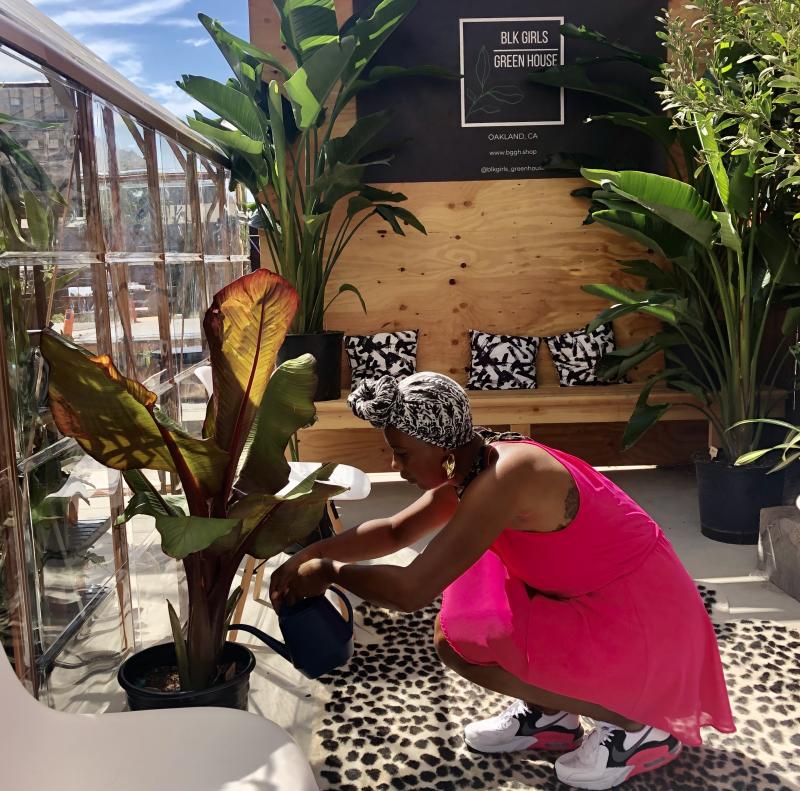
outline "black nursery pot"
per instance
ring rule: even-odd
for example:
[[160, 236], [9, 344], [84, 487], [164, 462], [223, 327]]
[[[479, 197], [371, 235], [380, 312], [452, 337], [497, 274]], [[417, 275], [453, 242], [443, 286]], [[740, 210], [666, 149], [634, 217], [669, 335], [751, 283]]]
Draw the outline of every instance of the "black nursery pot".
[[233, 678], [204, 690], [181, 692], [163, 692], [143, 688], [144, 680], [153, 668], [176, 665], [175, 648], [174, 643], [159, 644], [134, 654], [123, 663], [118, 672], [118, 681], [126, 693], [130, 710], [144, 710], [210, 706], [247, 710], [249, 690], [249, 677], [255, 666], [255, 655], [247, 648], [237, 643], [226, 642], [222, 654], [222, 663], [236, 662], [236, 670]]
[[695, 459], [701, 527], [702, 534], [712, 539], [728, 544], [758, 544], [760, 513], [762, 509], [780, 505], [783, 499], [784, 471], [768, 474], [773, 465], [751, 465], [735, 467], [723, 461], [712, 460], [705, 456]]
[[288, 334], [278, 353], [277, 360], [279, 364], [307, 353], [311, 354], [315, 357], [318, 383], [314, 397], [314, 401], [338, 400], [341, 396], [341, 373], [343, 338], [343, 332], [331, 331], [315, 334]]

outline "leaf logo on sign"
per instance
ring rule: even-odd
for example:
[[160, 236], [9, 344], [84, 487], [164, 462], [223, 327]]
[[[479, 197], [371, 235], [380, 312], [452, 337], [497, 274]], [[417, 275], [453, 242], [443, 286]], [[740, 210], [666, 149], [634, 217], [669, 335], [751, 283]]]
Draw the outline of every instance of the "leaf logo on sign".
[[500, 108], [497, 103], [509, 105], [519, 104], [524, 98], [521, 88], [513, 85], [502, 85], [490, 86], [490, 79], [493, 71], [488, 52], [484, 44], [480, 50], [476, 59], [474, 70], [475, 82], [469, 81], [474, 88], [466, 87], [466, 95], [470, 105], [466, 113], [466, 119], [478, 114], [493, 115], [500, 112]]

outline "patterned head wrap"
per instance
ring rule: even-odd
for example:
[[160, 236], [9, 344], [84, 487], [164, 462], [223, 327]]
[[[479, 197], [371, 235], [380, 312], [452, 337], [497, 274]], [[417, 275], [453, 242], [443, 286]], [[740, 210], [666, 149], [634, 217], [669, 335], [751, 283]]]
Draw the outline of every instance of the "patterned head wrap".
[[377, 428], [393, 427], [410, 436], [440, 448], [451, 450], [467, 443], [475, 436], [468, 398], [463, 388], [447, 376], [430, 372], [420, 372], [399, 381], [388, 374], [376, 380], [364, 382], [348, 396], [348, 404], [356, 416], [369, 422]]

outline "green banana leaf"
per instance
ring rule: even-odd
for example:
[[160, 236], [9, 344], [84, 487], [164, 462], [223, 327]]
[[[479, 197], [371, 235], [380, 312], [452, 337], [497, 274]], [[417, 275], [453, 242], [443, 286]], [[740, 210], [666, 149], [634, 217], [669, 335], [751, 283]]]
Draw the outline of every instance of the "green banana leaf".
[[260, 559], [267, 559], [282, 551], [293, 543], [306, 537], [318, 523], [328, 500], [347, 490], [346, 488], [317, 482], [330, 476], [337, 465], [327, 463], [315, 471], [283, 498], [278, 508], [271, 512], [265, 525], [258, 531], [254, 541], [250, 546], [250, 555]]
[[41, 350], [50, 367], [49, 390], [51, 409], [55, 423], [63, 434], [74, 438], [89, 455], [105, 465], [119, 470], [156, 469], [178, 472], [186, 489], [192, 487], [207, 497], [215, 496], [222, 484], [222, 478], [229, 456], [214, 440], [199, 440], [182, 431], [163, 424], [159, 420], [155, 407], [157, 396], [140, 384], [123, 376], [107, 356], [96, 356], [49, 330], [43, 330], [41, 338]]
[[161, 537], [161, 543], [162, 551], [169, 556], [180, 560], [195, 552], [199, 552], [207, 548], [218, 539], [228, 535], [240, 526], [239, 519], [201, 517], [199, 516], [156, 516], [155, 525]]
[[133, 492], [122, 515], [117, 518], [116, 523], [122, 524], [139, 515], [145, 515], [154, 517], [163, 516], [186, 516], [185, 498], [178, 495], [172, 495], [162, 496], [139, 470], [128, 470], [123, 472], [123, 476]]
[[317, 386], [316, 361], [312, 355], [307, 354], [285, 362], [277, 368], [270, 379], [257, 414], [255, 431], [236, 484], [237, 489], [247, 493], [264, 493], [273, 494], [283, 488], [289, 480], [289, 466], [285, 456], [285, 449], [290, 438], [300, 429], [313, 423], [316, 417], [313, 396]]
[[273, 371], [277, 354], [297, 309], [298, 295], [288, 282], [266, 269], [261, 269], [230, 284], [217, 293], [205, 317], [203, 325], [209, 348], [213, 372], [215, 413], [214, 436], [217, 444], [229, 454], [231, 467], [226, 473], [226, 484], [232, 481], [238, 460]]

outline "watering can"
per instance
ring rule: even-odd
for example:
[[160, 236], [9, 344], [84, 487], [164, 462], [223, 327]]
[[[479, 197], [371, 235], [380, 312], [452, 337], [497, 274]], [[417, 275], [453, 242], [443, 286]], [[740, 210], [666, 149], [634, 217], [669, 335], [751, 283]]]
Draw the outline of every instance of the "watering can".
[[245, 624], [230, 624], [229, 630], [241, 630], [254, 635], [290, 663], [307, 677], [313, 679], [323, 675], [346, 663], [353, 654], [353, 607], [342, 591], [332, 585], [329, 590], [342, 599], [348, 612], [348, 620], [344, 619], [336, 608], [323, 595], [304, 599], [291, 606], [282, 608], [278, 615], [279, 627], [285, 642], [280, 641], [256, 628]]

